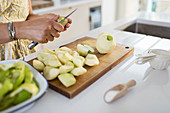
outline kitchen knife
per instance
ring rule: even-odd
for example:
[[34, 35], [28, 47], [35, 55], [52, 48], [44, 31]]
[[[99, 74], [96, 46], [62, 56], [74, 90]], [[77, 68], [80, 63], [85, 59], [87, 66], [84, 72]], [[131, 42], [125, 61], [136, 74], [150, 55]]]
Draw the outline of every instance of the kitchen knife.
[[[28, 47], [30, 50], [33, 49], [37, 44], [38, 46], [38, 42], [33, 41], [33, 42], [28, 45]], [[71, 15], [78, 9], [75, 9], [75, 10], [68, 14], [63, 20], [59, 21], [59, 23], [61, 23]]]

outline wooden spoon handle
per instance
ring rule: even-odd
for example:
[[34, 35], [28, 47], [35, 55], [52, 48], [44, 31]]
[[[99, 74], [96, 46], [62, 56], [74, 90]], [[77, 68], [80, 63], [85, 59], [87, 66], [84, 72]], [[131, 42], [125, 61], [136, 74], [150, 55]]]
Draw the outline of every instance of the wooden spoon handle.
[[136, 81], [135, 80], [131, 80], [127, 83], [126, 84], [127, 88], [129, 88], [136, 85]]

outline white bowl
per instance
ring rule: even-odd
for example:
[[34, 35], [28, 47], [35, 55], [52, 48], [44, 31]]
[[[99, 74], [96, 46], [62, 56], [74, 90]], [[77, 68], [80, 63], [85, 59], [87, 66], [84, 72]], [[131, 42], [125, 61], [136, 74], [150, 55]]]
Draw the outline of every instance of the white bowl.
[[[35, 79], [38, 84], [39, 88], [39, 90], [38, 94], [31, 98], [21, 103], [9, 108], [2, 111], [0, 111], [2, 113], [7, 113], [11, 112], [9, 113], [18, 112], [16, 113], [20, 112], [23, 112], [28, 109], [38, 100], [44, 95], [48, 87], [48, 84], [46, 79], [34, 68], [29, 64], [25, 62], [24, 62], [30, 69], [33, 74]], [[4, 61], [0, 61], [0, 64], [12, 64], [16, 62], [20, 61], [22, 60], [6, 60]]]
[[155, 57], [149, 61], [150, 64], [152, 68], [160, 70], [163, 70], [168, 68], [170, 64], [170, 52], [165, 50], [157, 49], [152, 49], [148, 51], [150, 52], [148, 53], [152, 53], [156, 55], [156, 57]]

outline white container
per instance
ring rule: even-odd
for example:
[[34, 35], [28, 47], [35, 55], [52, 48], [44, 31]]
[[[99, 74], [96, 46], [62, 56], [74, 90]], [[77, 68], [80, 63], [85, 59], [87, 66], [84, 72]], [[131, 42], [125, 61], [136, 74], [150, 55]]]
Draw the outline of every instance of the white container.
[[[45, 93], [48, 87], [48, 84], [46, 79], [34, 68], [29, 64], [25, 62], [24, 62], [30, 69], [33, 74], [35, 79], [38, 84], [39, 88], [39, 90], [38, 94], [31, 98], [21, 103], [9, 108], [2, 111], [0, 111], [0, 113], [15, 113], [13, 112], [19, 113], [23, 112], [33, 106], [34, 103], [42, 97]], [[0, 61], [0, 64], [12, 64], [21, 60], [6, 60], [4, 61]]]
[[153, 49], [149, 50], [149, 53], [152, 53], [156, 55], [153, 59], [149, 60], [149, 62], [152, 68], [159, 70], [163, 70], [168, 68], [170, 64], [170, 52], [165, 50], [157, 49]]

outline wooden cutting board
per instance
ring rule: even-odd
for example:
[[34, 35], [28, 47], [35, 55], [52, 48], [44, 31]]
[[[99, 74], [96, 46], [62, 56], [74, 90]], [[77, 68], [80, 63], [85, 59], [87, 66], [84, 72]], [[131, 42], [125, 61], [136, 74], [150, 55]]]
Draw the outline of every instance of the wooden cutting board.
[[[88, 37], [84, 37], [66, 45], [63, 45], [70, 48], [73, 50], [76, 50], [76, 45], [80, 43], [82, 44], [86, 44], [94, 48], [95, 49], [95, 53], [93, 54], [97, 55], [98, 58], [100, 63], [99, 65], [93, 67], [85, 66], [85, 67], [87, 70], [88, 71], [84, 74], [77, 77], [76, 78], [76, 84], [75, 84], [72, 86], [67, 88], [63, 85], [62, 84], [57, 78], [53, 80], [49, 81], [48, 80], [49, 86], [50, 88], [64, 95], [69, 98], [72, 98], [78, 94], [93, 83], [107, 72], [122, 61], [123, 60], [129, 56], [129, 55], [133, 53], [134, 49], [133, 47], [126, 46], [118, 44], [117, 45], [115, 49], [111, 52], [107, 54], [103, 55], [99, 54], [96, 49], [95, 47], [96, 39], [94, 38]], [[32, 60], [31, 61], [27, 62], [32, 65]]]

